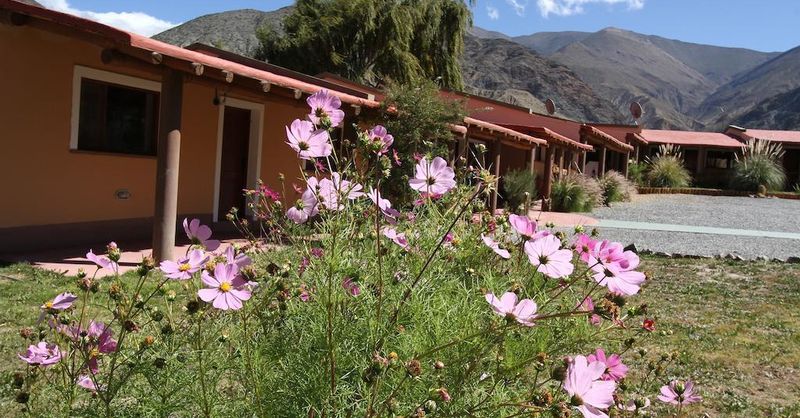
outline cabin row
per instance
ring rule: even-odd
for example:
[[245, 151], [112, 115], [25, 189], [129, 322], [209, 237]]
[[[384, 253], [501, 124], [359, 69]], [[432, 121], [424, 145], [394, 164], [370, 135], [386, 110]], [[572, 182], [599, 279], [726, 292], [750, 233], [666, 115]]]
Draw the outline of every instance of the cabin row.
[[[10, 0], [0, 0], [0, 49], [4, 57], [0, 114], [4, 152], [0, 171], [5, 198], [0, 201], [0, 253], [118, 240], [152, 239], [156, 258], [170, 258], [175, 241], [176, 219], [195, 216], [207, 222], [222, 222], [229, 207], [245, 207], [242, 189], [254, 187], [259, 179], [276, 188], [282, 175], [290, 182], [302, 176], [295, 153], [285, 144], [285, 126], [308, 113], [305, 98], [323, 89], [340, 98], [346, 119], [336, 137], [353, 138], [353, 126], [378, 115], [382, 93], [330, 74], [311, 76], [199, 44], [181, 48], [78, 17]], [[443, 91], [442, 96], [465, 103], [469, 116], [452, 128], [454, 156], [470, 157], [481, 143], [488, 151], [480, 162], [500, 177], [512, 170], [528, 169], [536, 173], [540, 195], [547, 201], [554, 177], [573, 170], [597, 176], [610, 170], [626, 173], [629, 161], [648, 154], [659, 141], [635, 125], [590, 124], [536, 113], [528, 109], [461, 92]], [[713, 147], [703, 148], [696, 155], [698, 167], [730, 148], [715, 142]], [[489, 201], [493, 209], [502, 204], [502, 197], [496, 195]], [[691, 149], [683, 151], [691, 159]]]

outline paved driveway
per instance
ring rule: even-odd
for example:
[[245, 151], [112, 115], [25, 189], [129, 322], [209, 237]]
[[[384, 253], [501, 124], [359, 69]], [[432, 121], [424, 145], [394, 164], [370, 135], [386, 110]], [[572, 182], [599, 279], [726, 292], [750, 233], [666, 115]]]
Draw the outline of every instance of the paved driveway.
[[762, 257], [785, 259], [789, 257], [800, 257], [800, 201], [780, 199], [760, 199], [745, 197], [725, 197], [682, 195], [640, 195], [632, 202], [615, 204], [611, 207], [598, 208], [590, 215], [600, 220], [598, 226], [606, 237], [626, 243], [635, 243], [637, 248], [660, 252], [712, 256], [722, 254], [735, 254], [748, 259]]

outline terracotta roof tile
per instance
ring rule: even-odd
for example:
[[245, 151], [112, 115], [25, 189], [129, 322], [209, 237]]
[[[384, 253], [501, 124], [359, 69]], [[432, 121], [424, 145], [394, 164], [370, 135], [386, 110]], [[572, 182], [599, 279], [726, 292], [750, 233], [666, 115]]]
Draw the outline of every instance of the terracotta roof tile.
[[724, 133], [710, 132], [679, 131], [669, 130], [655, 130], [643, 129], [640, 135], [651, 144], [673, 144], [681, 146], [715, 147], [724, 148], [741, 148], [743, 144], [739, 141]]

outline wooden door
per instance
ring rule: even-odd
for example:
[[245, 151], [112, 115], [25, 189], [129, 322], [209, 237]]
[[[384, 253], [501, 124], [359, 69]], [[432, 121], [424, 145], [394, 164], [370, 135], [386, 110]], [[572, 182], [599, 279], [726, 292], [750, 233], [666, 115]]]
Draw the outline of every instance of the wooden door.
[[220, 181], [220, 190], [218, 210], [219, 219], [223, 219], [231, 208], [235, 207], [239, 209], [240, 214], [244, 214], [246, 207], [243, 191], [247, 186], [248, 158], [251, 118], [251, 110], [225, 106], [224, 113]]

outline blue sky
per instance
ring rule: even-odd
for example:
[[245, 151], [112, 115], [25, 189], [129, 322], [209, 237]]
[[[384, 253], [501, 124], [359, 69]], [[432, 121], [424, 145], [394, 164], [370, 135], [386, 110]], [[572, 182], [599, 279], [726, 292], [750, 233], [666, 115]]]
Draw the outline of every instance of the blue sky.
[[[611, 26], [685, 41], [716, 45], [744, 47], [764, 51], [783, 51], [800, 45], [800, 0], [478, 0], [473, 12], [476, 25], [515, 36], [544, 31], [594, 31]], [[77, 14], [147, 35], [151, 35], [174, 25], [204, 14], [240, 8], [271, 10], [293, 3], [292, 0], [45, 0], [38, 0], [49, 7]]]

